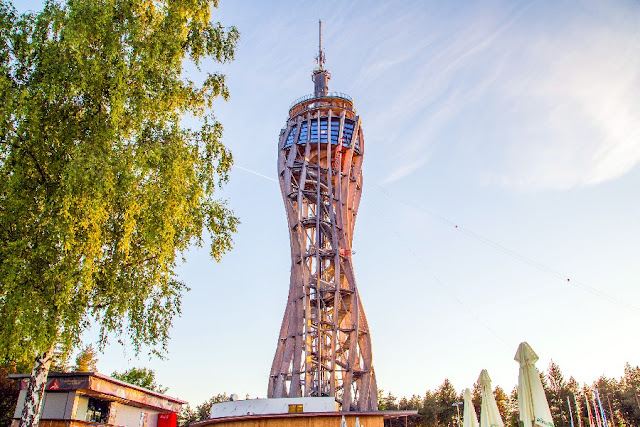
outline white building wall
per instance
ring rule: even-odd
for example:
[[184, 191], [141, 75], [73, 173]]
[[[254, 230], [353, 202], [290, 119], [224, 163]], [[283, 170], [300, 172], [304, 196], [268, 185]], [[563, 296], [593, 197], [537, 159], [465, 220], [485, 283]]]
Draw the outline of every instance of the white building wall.
[[280, 398], [256, 399], [223, 402], [212, 405], [210, 412], [210, 418], [217, 418], [248, 415], [269, 414], [280, 414], [289, 412], [289, 405], [302, 405], [302, 411], [306, 413], [321, 412], [334, 412], [339, 409], [334, 397], [329, 396], [327, 397], [314, 397]]
[[157, 427], [159, 411], [155, 411], [150, 409], [146, 409], [124, 405], [119, 403], [113, 402], [111, 406], [113, 412], [115, 409], [115, 419], [112, 424], [127, 427], [142, 427], [143, 416], [146, 412], [146, 422], [144, 425], [147, 427]]

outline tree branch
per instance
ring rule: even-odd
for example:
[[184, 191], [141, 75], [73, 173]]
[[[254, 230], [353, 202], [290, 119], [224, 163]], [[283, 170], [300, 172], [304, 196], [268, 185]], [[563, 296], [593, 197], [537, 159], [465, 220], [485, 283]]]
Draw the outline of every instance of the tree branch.
[[19, 147], [23, 150], [32, 158], [39, 173], [40, 173], [42, 180], [42, 184], [44, 185], [48, 184], [49, 180], [41, 166], [33, 153], [29, 150], [23, 147]]

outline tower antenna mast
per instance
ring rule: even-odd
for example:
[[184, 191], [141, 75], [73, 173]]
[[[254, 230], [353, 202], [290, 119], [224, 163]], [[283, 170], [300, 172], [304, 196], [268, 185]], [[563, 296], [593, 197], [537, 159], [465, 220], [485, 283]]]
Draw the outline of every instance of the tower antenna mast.
[[318, 56], [316, 59], [318, 63], [319, 69], [324, 70], [325, 57], [324, 54], [322, 47], [322, 22], [323, 21], [319, 20], [319, 49]]

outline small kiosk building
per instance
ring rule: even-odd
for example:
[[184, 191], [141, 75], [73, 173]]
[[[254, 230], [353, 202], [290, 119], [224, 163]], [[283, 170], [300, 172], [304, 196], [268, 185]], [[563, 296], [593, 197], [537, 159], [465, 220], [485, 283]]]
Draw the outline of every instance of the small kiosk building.
[[[96, 372], [74, 372], [70, 373], [49, 373], [42, 407], [40, 427], [78, 427], [90, 425], [137, 427], [176, 427], [177, 415], [180, 411], [184, 401], [129, 384]], [[9, 378], [20, 381], [20, 389], [12, 426], [17, 427], [24, 403], [29, 374], [12, 374]]]

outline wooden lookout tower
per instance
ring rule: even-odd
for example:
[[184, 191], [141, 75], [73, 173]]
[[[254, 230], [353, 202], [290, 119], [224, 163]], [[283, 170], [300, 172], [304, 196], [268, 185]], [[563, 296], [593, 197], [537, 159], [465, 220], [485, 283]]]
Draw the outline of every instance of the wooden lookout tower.
[[322, 44], [322, 23], [320, 23], [317, 66], [313, 71], [314, 93], [296, 100], [290, 108], [286, 126], [280, 133], [278, 149], [278, 177], [287, 214], [291, 248], [291, 273], [288, 299], [269, 380], [268, 398], [334, 396], [342, 411], [377, 411], [377, 385], [372, 363], [371, 340], [367, 321], [356, 285], [351, 250], [354, 227], [362, 190], [362, 164], [364, 152], [364, 141], [361, 121], [348, 95], [328, 91], [329, 71], [324, 68], [325, 60]]

